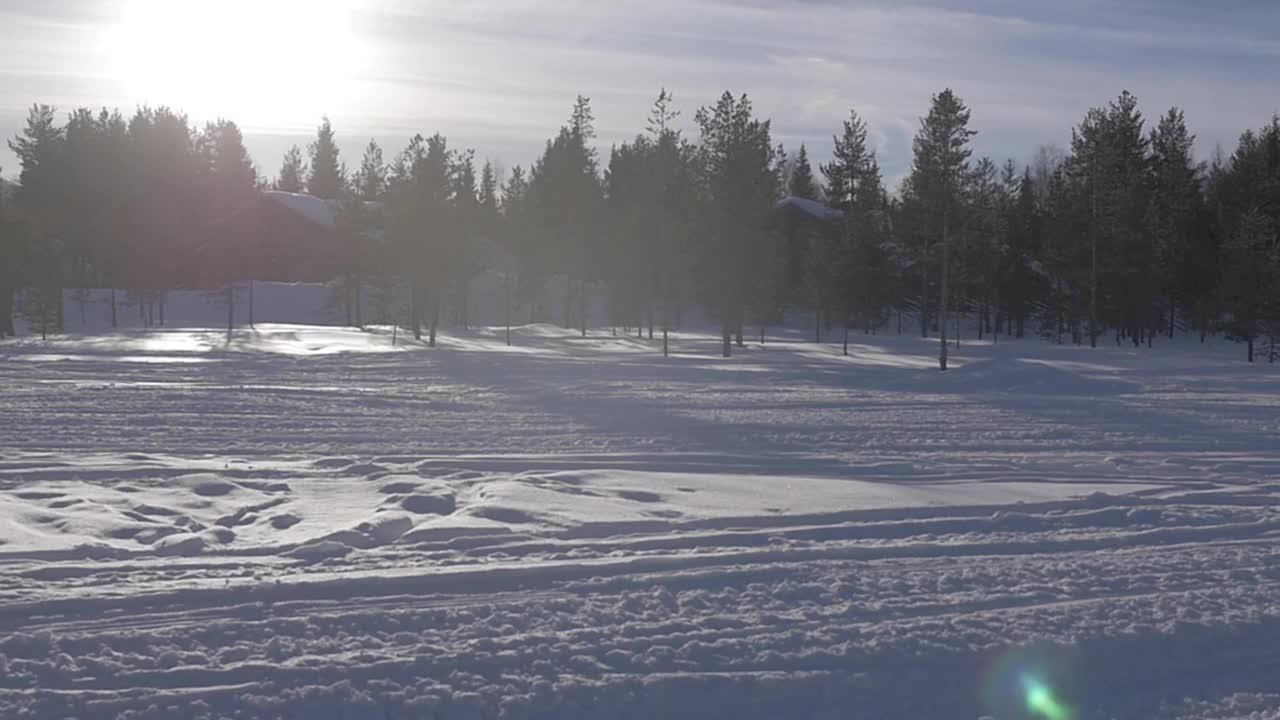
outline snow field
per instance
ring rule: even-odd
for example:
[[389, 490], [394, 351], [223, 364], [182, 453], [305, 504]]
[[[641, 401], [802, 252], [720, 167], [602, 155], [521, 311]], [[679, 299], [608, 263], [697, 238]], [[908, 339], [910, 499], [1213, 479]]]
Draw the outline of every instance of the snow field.
[[857, 335], [849, 357], [789, 335], [721, 360], [714, 337], [678, 333], [665, 360], [656, 341], [528, 325], [507, 349], [500, 328], [448, 334], [434, 352], [389, 331], [267, 324], [226, 339], [213, 329], [152, 330], [0, 344], [0, 717], [25, 718], [672, 718], [1029, 717], [1018, 682], [1031, 673], [1051, 684], [1079, 718], [1273, 718], [1280, 709], [1280, 548], [1280, 378], [1272, 368], [1244, 365], [1235, 346], [1181, 342], [1156, 350], [964, 343], [951, 374], [930, 371], [935, 344], [910, 337]]

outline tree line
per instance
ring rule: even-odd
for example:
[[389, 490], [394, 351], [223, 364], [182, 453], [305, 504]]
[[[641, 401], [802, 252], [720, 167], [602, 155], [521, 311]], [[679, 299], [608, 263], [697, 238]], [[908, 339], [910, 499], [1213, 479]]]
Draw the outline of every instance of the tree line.
[[[469, 285], [481, 272], [497, 272], [508, 295], [536, 318], [554, 314], [586, 335], [589, 295], [604, 297], [612, 324], [664, 336], [695, 305], [719, 324], [724, 355], [747, 342], [749, 328], [778, 324], [787, 310], [811, 312], [817, 340], [834, 330], [869, 333], [902, 328], [905, 315], [923, 336], [937, 335], [944, 370], [950, 341], [975, 325], [979, 337], [1038, 335], [1058, 343], [1151, 345], [1180, 331], [1227, 335], [1276, 358], [1280, 323], [1280, 118], [1243, 133], [1235, 150], [1198, 163], [1182, 112], [1171, 108], [1150, 127], [1130, 92], [1084, 114], [1065, 149], [1046, 146], [1027, 164], [973, 157], [969, 107], [950, 89], [935, 94], [914, 138], [911, 171], [894, 192], [887, 190], [864, 120], [854, 110], [835, 132], [833, 157], [815, 171], [803, 145], [793, 154], [774, 141], [771, 122], [757, 115], [748, 96], [728, 93], [694, 113], [695, 138], [681, 131], [672, 95], [661, 91], [642, 132], [600, 154], [590, 102], [579, 96], [567, 120], [533, 164], [502, 173], [439, 135], [414, 137], [390, 159], [372, 139], [354, 172], [343, 163], [327, 118], [307, 148], [292, 147], [271, 183], [253, 166], [236, 123], [222, 119], [197, 128], [171, 108], [142, 108], [127, 119], [117, 111], [78, 109], [62, 118], [46, 104], [32, 107], [24, 130], [8, 143], [22, 166], [17, 181], [0, 192], [0, 335], [11, 334], [15, 290], [34, 294], [40, 328], [60, 329], [63, 288], [121, 287], [161, 313], [189, 230], [227, 216], [266, 188], [307, 193], [335, 203], [339, 241], [333, 286], [359, 325], [361, 288], [394, 289], [406, 298], [397, 320], [433, 345], [446, 308], [465, 326]], [[539, 307], [551, 278], [565, 282], [561, 308]]]

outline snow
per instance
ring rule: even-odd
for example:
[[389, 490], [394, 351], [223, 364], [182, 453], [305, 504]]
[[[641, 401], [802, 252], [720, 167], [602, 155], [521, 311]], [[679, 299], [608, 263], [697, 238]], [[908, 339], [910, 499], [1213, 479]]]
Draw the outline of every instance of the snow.
[[844, 216], [840, 210], [832, 208], [821, 203], [807, 198], [792, 196], [779, 201], [775, 206], [775, 210], [787, 207], [793, 207], [819, 220], [837, 220]]
[[309, 195], [275, 190], [268, 190], [263, 193], [266, 197], [291, 209], [311, 222], [324, 227], [334, 227], [336, 223], [337, 206], [336, 202]]
[[1045, 683], [1078, 718], [1280, 717], [1275, 681], [1280, 650], [1280, 378], [1274, 366], [1244, 364], [1238, 345], [1181, 339], [1145, 349], [963, 340], [950, 373], [933, 370], [936, 342], [907, 336], [855, 336], [849, 355], [782, 330], [724, 360], [712, 334], [674, 333], [670, 359], [655, 341], [536, 325], [516, 327], [508, 349], [502, 328], [446, 332], [436, 350], [389, 330], [265, 322], [233, 335], [195, 325], [0, 342], [0, 718], [647, 718], [1026, 717], [1026, 678]]

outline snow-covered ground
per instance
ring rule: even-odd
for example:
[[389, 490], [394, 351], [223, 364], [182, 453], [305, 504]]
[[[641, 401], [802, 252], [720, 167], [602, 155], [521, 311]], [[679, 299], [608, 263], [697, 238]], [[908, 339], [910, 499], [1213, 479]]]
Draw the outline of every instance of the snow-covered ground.
[[936, 340], [858, 335], [850, 352], [776, 336], [721, 360], [714, 337], [678, 333], [669, 359], [654, 340], [521, 326], [508, 349], [500, 329], [449, 334], [434, 351], [388, 331], [262, 324], [227, 341], [216, 329], [141, 330], [0, 345], [0, 718], [556, 718], [1049, 718], [1280, 718], [1280, 370], [1244, 364], [1239, 346], [1184, 340], [1150, 349], [1058, 347], [1034, 341], [963, 345], [951, 373], [932, 371]]

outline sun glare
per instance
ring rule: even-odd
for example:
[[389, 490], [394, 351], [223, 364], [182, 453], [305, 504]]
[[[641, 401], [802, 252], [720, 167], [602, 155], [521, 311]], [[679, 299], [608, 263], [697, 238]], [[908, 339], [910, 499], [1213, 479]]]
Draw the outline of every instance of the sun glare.
[[352, 85], [367, 63], [367, 51], [353, 27], [356, 0], [227, 0], [214, 4], [180, 0], [121, 0], [120, 21], [109, 30], [108, 43], [114, 75], [136, 102], [174, 107], [202, 120], [221, 115], [249, 125], [288, 125], [314, 122], [322, 113], [340, 111], [352, 96]]

